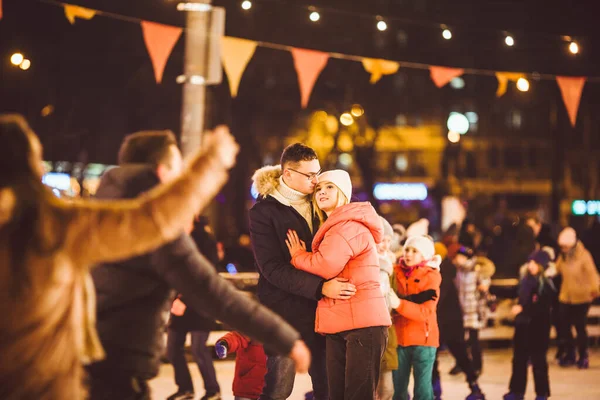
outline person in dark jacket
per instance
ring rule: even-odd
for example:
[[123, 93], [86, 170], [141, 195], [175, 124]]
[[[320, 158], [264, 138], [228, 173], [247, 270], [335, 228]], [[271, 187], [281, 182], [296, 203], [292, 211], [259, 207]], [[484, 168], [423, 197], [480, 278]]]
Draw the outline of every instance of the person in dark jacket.
[[[213, 363], [211, 353], [206, 344], [211, 330], [217, 328], [214, 319], [187, 307], [185, 299], [180, 293], [172, 304], [167, 337], [167, 357], [173, 366], [175, 377], [175, 381], [178, 387], [177, 392], [167, 398], [167, 400], [194, 400], [194, 387], [185, 355], [184, 349], [187, 333], [191, 333], [191, 351], [197, 364], [204, 383], [206, 393], [205, 398], [216, 400], [220, 398], [220, 388]], [[209, 230], [208, 220], [204, 217], [196, 217], [191, 235], [201, 254], [214, 266], [218, 263], [216, 241]]]
[[[312, 353], [312, 364], [309, 371], [312, 380], [315, 400], [328, 400], [327, 378], [325, 362], [325, 337], [315, 333], [315, 320], [317, 301], [324, 296], [336, 299], [348, 299], [357, 291], [353, 284], [340, 279], [327, 280], [297, 269], [290, 262], [291, 258], [285, 240], [288, 231], [295, 230], [304, 243], [311, 243], [320, 223], [309, 201], [321, 171], [315, 150], [297, 143], [287, 147], [282, 154], [280, 165], [261, 168], [253, 175], [254, 187], [259, 195], [257, 202], [249, 211], [249, 224], [252, 247], [259, 276], [257, 294], [260, 301], [281, 316], [299, 331]], [[277, 355], [267, 349], [267, 372], [261, 400], [286, 400], [292, 393], [295, 375], [291, 360], [287, 357]]]
[[[442, 278], [439, 300], [437, 308], [437, 316], [440, 334], [440, 344], [445, 344], [460, 370], [464, 372], [471, 391], [466, 400], [486, 399], [477, 382], [477, 376], [472, 362], [467, 353], [467, 345], [464, 338], [463, 316], [457, 288], [455, 284], [457, 269], [453, 261], [457, 257], [467, 257], [463, 254], [468, 251], [459, 244], [452, 244], [448, 249], [441, 243], [436, 243], [436, 253], [443, 257], [440, 267]], [[441, 382], [438, 364], [439, 347], [433, 368], [432, 381], [435, 399], [441, 399]]]
[[512, 367], [512, 374], [509, 386], [510, 392], [503, 396], [504, 400], [523, 400], [527, 382], [527, 374], [528, 362], [532, 364], [537, 400], [546, 400], [550, 395], [547, 354], [550, 339], [551, 311], [553, 299], [557, 294], [551, 280], [545, 277], [544, 270], [548, 265], [550, 258], [547, 252], [539, 250], [530, 255], [527, 267], [527, 273], [520, 283], [518, 295], [518, 304], [514, 306], [512, 311], [515, 316], [514, 351]]
[[[119, 262], [99, 265], [92, 273], [97, 295], [97, 329], [106, 353], [106, 359], [88, 367], [91, 400], [150, 399], [147, 381], [157, 375], [163, 350], [164, 313], [171, 302], [171, 288], [184, 295], [189, 306], [220, 320], [262, 342], [275, 354], [287, 354], [296, 362], [299, 370], [307, 370], [310, 357], [297, 332], [287, 323], [264, 307], [242, 295], [216, 273], [214, 269], [200, 253], [189, 235], [182, 233], [177, 239], [145, 255]], [[179, 173], [181, 157], [173, 134], [169, 131], [137, 133], [126, 138], [119, 154], [119, 167], [109, 170], [103, 177], [97, 193], [99, 199], [119, 199], [134, 198], [162, 182], [167, 182]]]

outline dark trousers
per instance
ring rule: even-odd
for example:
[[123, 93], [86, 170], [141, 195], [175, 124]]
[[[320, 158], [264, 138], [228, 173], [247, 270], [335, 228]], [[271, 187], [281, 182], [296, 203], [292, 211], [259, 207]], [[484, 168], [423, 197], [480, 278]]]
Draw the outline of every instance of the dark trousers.
[[[267, 372], [265, 375], [265, 385], [259, 400], [284, 400], [289, 398], [293, 390], [296, 372], [294, 363], [289, 357], [283, 356], [267, 355]], [[312, 382], [314, 395], [314, 400], [326, 400], [329, 398], [327, 381], [326, 360], [326, 352], [325, 337], [313, 332], [302, 336], [311, 352], [311, 364], [309, 370]]]
[[515, 328], [515, 332], [513, 342], [514, 350], [512, 366], [512, 374], [509, 387], [511, 392], [518, 394], [524, 394], [526, 390], [528, 361], [531, 361], [533, 371], [536, 395], [550, 397], [549, 379], [548, 372], [547, 353], [549, 345], [550, 329], [550, 321], [541, 322], [537, 321], [533, 321], [528, 324], [523, 325], [519, 323]]
[[151, 400], [151, 393], [146, 380], [130, 376], [112, 368], [106, 368], [103, 366], [93, 365], [86, 368], [88, 374], [89, 396], [89, 400]]
[[470, 328], [468, 328], [467, 331], [468, 335], [467, 344], [470, 351], [472, 363], [473, 368], [477, 371], [482, 371], [482, 352], [481, 347], [478, 336], [479, 336], [479, 330]]
[[382, 356], [387, 344], [388, 334], [388, 327], [368, 327], [332, 334], [326, 336], [327, 371], [329, 386], [329, 400], [362, 400], [375, 399], [379, 377]]
[[588, 337], [586, 328], [587, 322], [587, 317], [591, 303], [580, 304], [574, 305], [570, 304], [560, 303], [560, 307], [559, 311], [560, 315], [560, 319], [561, 333], [559, 331], [560, 339], [564, 344], [566, 354], [575, 354], [575, 341], [573, 337], [571, 327], [574, 326], [577, 334], [577, 346], [579, 354], [579, 357], [586, 357], [588, 353]]
[[[188, 332], [184, 330], [169, 329], [167, 343], [167, 357], [174, 367], [175, 381], [180, 391], [188, 391], [193, 392], [194, 388], [184, 351], [185, 340]], [[212, 357], [206, 343], [210, 332], [203, 331], [191, 331], [191, 348], [192, 354], [197, 364], [204, 382], [204, 386], [207, 393], [220, 393], [220, 388], [217, 379]]]
[[[453, 337], [445, 339], [440, 343], [444, 343], [451, 354], [455, 358], [456, 363], [466, 375], [467, 382], [472, 383], [477, 382], [477, 377], [472, 362], [467, 353], [467, 348], [464, 337]], [[438, 359], [439, 349], [438, 349], [433, 369], [432, 382], [440, 381], [440, 376], [438, 366]]]

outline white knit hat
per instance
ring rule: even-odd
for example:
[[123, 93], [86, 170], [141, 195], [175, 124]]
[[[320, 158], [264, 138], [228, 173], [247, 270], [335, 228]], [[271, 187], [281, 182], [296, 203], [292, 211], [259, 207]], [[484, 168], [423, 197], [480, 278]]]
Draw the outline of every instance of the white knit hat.
[[334, 170], [327, 171], [323, 173], [318, 176], [318, 182], [330, 182], [334, 184], [339, 188], [349, 201], [351, 200], [352, 192], [352, 183], [348, 172], [338, 169]]
[[434, 242], [427, 236], [420, 235], [418, 236], [410, 236], [405, 243], [404, 248], [406, 252], [407, 247], [411, 247], [419, 251], [423, 256], [425, 260], [431, 260], [435, 254]]
[[575, 230], [571, 227], [567, 227], [562, 230], [560, 234], [559, 233], [558, 242], [559, 246], [563, 246], [571, 248], [575, 246], [577, 243], [577, 235]]

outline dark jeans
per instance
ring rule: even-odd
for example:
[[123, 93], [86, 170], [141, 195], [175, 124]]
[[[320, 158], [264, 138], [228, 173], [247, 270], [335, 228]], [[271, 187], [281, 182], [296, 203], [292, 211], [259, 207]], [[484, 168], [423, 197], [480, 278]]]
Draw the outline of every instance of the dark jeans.
[[146, 381], [142, 379], [128, 376], [117, 370], [93, 365], [86, 368], [88, 375], [89, 391], [89, 400], [151, 400], [151, 393], [148, 385]]
[[[174, 368], [175, 377], [175, 381], [180, 391], [189, 391], [193, 392], [194, 388], [184, 351], [185, 340], [188, 332], [184, 330], [169, 329], [167, 343], [167, 356]], [[191, 350], [200, 371], [204, 384], [205, 389], [207, 393], [220, 393], [220, 388], [218, 384], [211, 354], [206, 344], [210, 332], [203, 331], [191, 331]]]
[[579, 357], [586, 357], [588, 353], [588, 337], [586, 328], [587, 322], [587, 316], [590, 307], [590, 303], [580, 304], [574, 305], [570, 304], [560, 303], [560, 307], [559, 311], [560, 315], [560, 321], [561, 329], [559, 342], [561, 340], [564, 344], [566, 354], [575, 354], [575, 341], [573, 337], [571, 327], [574, 325], [577, 333], [577, 346], [579, 354]]
[[468, 336], [467, 344], [470, 351], [472, 363], [473, 368], [477, 371], [481, 371], [482, 367], [482, 352], [478, 336], [479, 336], [479, 330], [469, 328], [468, 330], [467, 328]]
[[[293, 390], [296, 372], [294, 363], [289, 357], [283, 356], [267, 355], [267, 372], [265, 375], [265, 385], [259, 400], [284, 400], [290, 397]], [[328, 393], [326, 363], [325, 341], [325, 337], [314, 332], [309, 335], [302, 336], [311, 352], [311, 364], [309, 370], [312, 382], [315, 400], [327, 400], [329, 397]]]
[[548, 372], [547, 353], [549, 345], [550, 329], [550, 321], [539, 323], [533, 322], [527, 325], [519, 325], [515, 326], [514, 343], [513, 341], [514, 350], [512, 366], [513, 369], [509, 387], [510, 391], [517, 394], [524, 394], [526, 389], [528, 362], [531, 361], [533, 371], [536, 395], [550, 397], [549, 377]]
[[382, 356], [387, 344], [388, 334], [388, 327], [368, 327], [327, 335], [327, 370], [329, 386], [329, 400], [362, 400], [375, 399], [379, 377]]

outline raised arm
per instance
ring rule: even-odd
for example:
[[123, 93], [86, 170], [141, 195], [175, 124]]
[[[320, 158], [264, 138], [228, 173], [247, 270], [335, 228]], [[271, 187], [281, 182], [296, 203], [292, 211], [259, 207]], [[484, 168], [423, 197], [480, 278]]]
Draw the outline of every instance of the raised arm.
[[191, 161], [189, 166], [179, 179], [165, 185], [161, 185], [135, 200], [111, 201], [84, 201], [63, 205], [59, 211], [69, 220], [65, 243], [80, 265], [86, 265], [128, 258], [151, 250], [177, 237], [191, 221], [212, 199], [226, 182], [228, 169], [233, 166], [238, 147], [226, 128], [218, 128], [206, 141], [206, 145]]
[[288, 260], [289, 254], [283, 254], [281, 249], [277, 244], [283, 239], [277, 237], [276, 232], [271, 222], [270, 216], [254, 208], [249, 211], [250, 233], [255, 260], [258, 268], [262, 275], [268, 282], [277, 287], [290, 293], [314, 300], [318, 300], [322, 297], [321, 292], [324, 280], [319, 277], [296, 269]]

